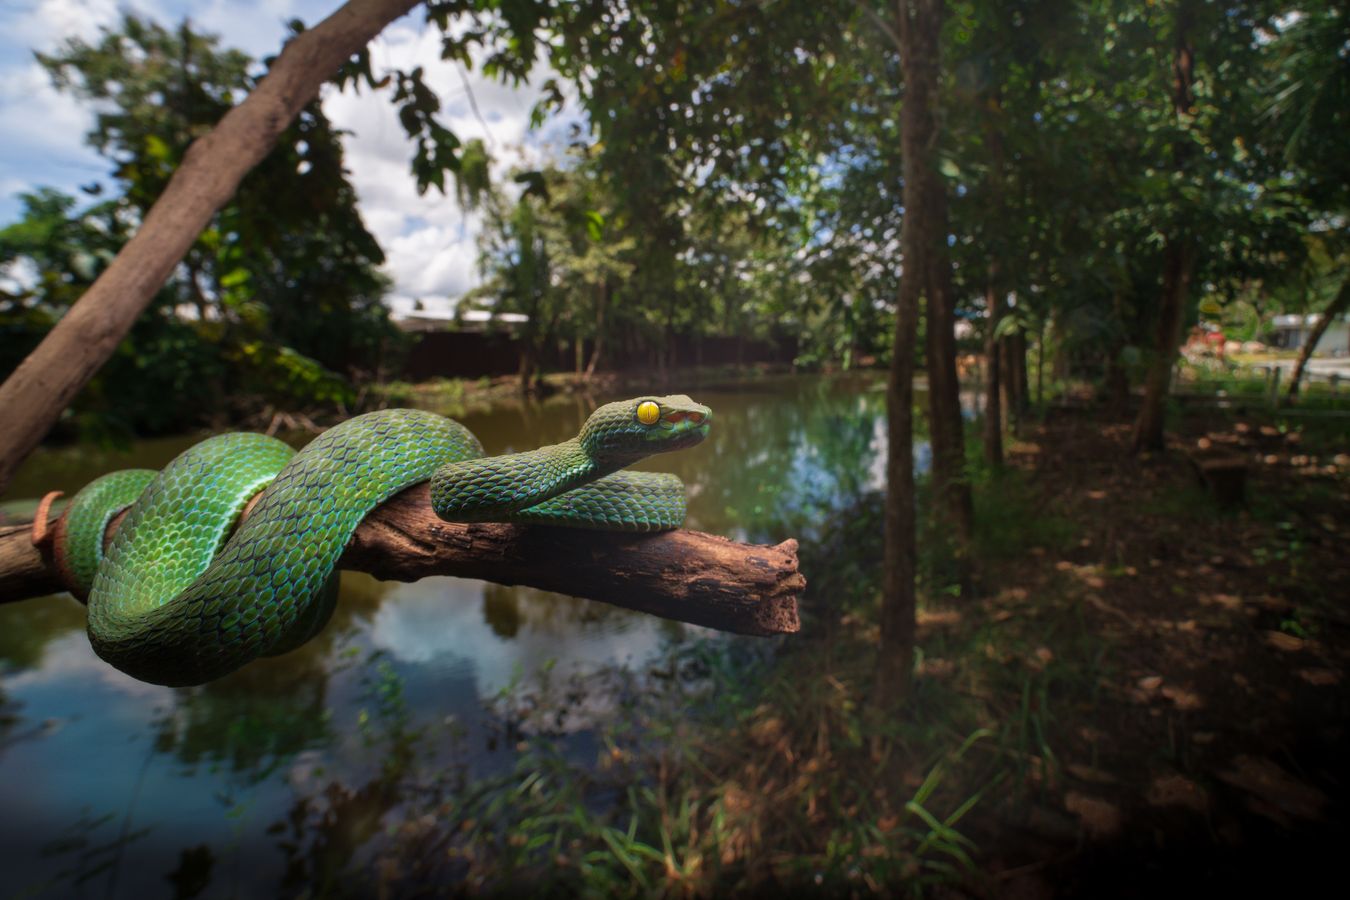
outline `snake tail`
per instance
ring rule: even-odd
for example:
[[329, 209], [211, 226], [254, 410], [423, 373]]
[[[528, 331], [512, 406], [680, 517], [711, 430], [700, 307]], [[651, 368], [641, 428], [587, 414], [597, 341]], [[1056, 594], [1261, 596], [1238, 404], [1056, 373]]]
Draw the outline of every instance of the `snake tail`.
[[55, 568], [64, 586], [81, 602], [86, 602], [98, 568], [104, 558], [104, 536], [111, 519], [134, 503], [157, 473], [148, 469], [132, 469], [113, 472], [95, 479], [78, 492], [70, 501], [60, 521], [61, 534], [53, 543]]

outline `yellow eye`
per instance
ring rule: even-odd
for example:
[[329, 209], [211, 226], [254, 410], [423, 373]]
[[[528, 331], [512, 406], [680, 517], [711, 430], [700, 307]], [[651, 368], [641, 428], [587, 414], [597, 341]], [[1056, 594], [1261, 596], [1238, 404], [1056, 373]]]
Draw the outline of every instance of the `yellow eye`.
[[652, 401], [644, 401], [637, 406], [637, 418], [639, 422], [645, 425], [653, 425], [660, 419], [660, 410], [658, 404]]

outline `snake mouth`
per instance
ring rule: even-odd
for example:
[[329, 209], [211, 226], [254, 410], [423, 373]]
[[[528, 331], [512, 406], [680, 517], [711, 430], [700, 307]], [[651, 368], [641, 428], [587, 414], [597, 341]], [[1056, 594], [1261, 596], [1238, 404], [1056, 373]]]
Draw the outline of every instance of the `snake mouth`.
[[696, 411], [674, 410], [662, 416], [662, 421], [673, 425], [687, 421], [695, 425], [704, 424], [711, 416], [711, 412], [705, 413]]
[[708, 434], [712, 415], [711, 410], [676, 409], [664, 411], [658, 426], [648, 433], [647, 440], [661, 444], [660, 450], [664, 452], [687, 448], [701, 442]]

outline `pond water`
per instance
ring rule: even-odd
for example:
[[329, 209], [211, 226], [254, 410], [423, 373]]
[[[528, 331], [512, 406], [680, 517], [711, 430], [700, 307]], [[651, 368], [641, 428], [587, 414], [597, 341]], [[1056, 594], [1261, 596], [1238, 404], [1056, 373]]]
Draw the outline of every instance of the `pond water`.
[[[414, 584], [382, 583], [360, 573], [343, 574], [339, 609], [321, 636], [287, 656], [258, 662], [205, 687], [173, 689], [139, 683], [104, 664], [89, 648], [83, 607], [64, 594], [0, 607], [0, 896], [64, 896], [76, 891], [108, 897], [273, 895], [295, 868], [297, 851], [287, 843], [296, 817], [311, 816], [320, 795], [331, 807], [387, 764], [389, 730], [422, 729], [424, 764], [479, 775], [511, 767], [515, 751], [493, 703], [544, 667], [554, 680], [621, 665], [636, 670], [700, 629], [574, 598], [447, 577], [429, 578]], [[710, 438], [697, 448], [647, 461], [642, 468], [678, 473], [690, 487], [689, 527], [763, 543], [811, 535], [828, 513], [881, 486], [885, 451], [884, 393], [878, 379], [798, 376], [689, 391], [716, 411]], [[121, 453], [69, 448], [42, 451], [27, 462], [5, 500], [38, 496], [49, 489], [75, 490], [100, 473], [130, 466], [158, 467], [203, 436], [143, 442]], [[508, 406], [462, 417], [492, 455], [557, 442], [574, 435], [593, 406], [616, 397], [596, 396]], [[606, 710], [592, 705], [561, 724], [563, 751], [581, 760], [596, 753], [587, 725]], [[374, 805], [347, 840], [356, 855], [389, 824], [395, 801]], [[926, 466], [926, 446], [919, 446], [918, 465]]]

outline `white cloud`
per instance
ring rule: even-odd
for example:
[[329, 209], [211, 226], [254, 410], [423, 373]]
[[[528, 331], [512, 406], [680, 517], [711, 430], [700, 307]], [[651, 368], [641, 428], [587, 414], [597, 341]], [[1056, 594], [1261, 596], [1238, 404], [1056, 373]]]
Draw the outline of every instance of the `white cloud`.
[[[29, 9], [16, 10], [5, 28], [18, 41], [33, 47], [53, 46], [60, 39], [76, 37], [88, 40], [96, 37], [100, 27], [113, 24], [119, 17], [119, 5], [135, 10], [135, 5], [120, 4], [115, 0], [41, 0]], [[154, 9], [142, 4], [141, 8], [152, 14]]]
[[[239, 48], [258, 58], [278, 52], [286, 35], [285, 20], [298, 17], [312, 27], [338, 7], [335, 0], [210, 0], [194, 3], [172, 0], [41, 0], [29, 8], [0, 7], [0, 135], [0, 222], [12, 221], [20, 212], [15, 193], [47, 184], [73, 193], [80, 184], [106, 178], [111, 166], [84, 143], [94, 121], [90, 106], [52, 88], [48, 75], [33, 61], [30, 48], [51, 51], [66, 37], [96, 38], [100, 26], [114, 25], [125, 8], [170, 27], [188, 15], [199, 30], [220, 34], [222, 46]], [[465, 216], [453, 198], [434, 189], [419, 197], [409, 165], [414, 151], [398, 121], [390, 91], [324, 89], [324, 109], [338, 127], [352, 132], [345, 140], [348, 166], [365, 221], [385, 250], [396, 296], [459, 296], [476, 282], [478, 216]], [[423, 66], [426, 81], [442, 100], [441, 121], [463, 140], [484, 138], [495, 158], [494, 177], [501, 178], [516, 165], [537, 165], [562, 153], [566, 123], [554, 123], [541, 136], [529, 132], [529, 115], [540, 94], [536, 86], [511, 87], [440, 59], [441, 33], [415, 13], [390, 25], [370, 46], [375, 72]], [[549, 74], [542, 66], [531, 80], [537, 85]]]
[[[593, 671], [611, 663], [639, 666], [655, 658], [663, 647], [667, 627], [652, 617], [623, 612], [602, 605], [591, 610], [596, 618], [579, 622], [578, 613], [567, 608], [571, 604], [585, 607], [589, 603], [523, 588], [511, 589], [520, 620], [519, 629], [508, 639], [496, 633], [484, 614], [485, 586], [480, 582], [447, 577], [430, 577], [414, 583], [394, 585], [383, 598], [368, 630], [371, 643], [402, 663], [468, 668], [474, 675], [480, 697], [490, 697], [512, 682], [517, 672], [528, 678], [549, 660], [555, 662], [554, 675], [561, 680], [574, 673]], [[687, 625], [692, 633], [702, 633]]]
[[[419, 197], [409, 167], [414, 150], [401, 127], [389, 91], [326, 91], [323, 109], [337, 126], [353, 133], [346, 138], [347, 162], [366, 223], [386, 250], [388, 274], [395, 280], [395, 294], [404, 296], [459, 296], [476, 282], [476, 237], [481, 221], [460, 211], [451, 189], [444, 195], [434, 188]], [[377, 74], [395, 68], [406, 71], [422, 65], [426, 82], [442, 100], [441, 121], [463, 141], [481, 137], [495, 157], [494, 176], [501, 179], [514, 165], [539, 163], [554, 150], [529, 139], [529, 116], [540, 92], [533, 86], [516, 88], [483, 78], [478, 71], [464, 71], [440, 59], [441, 33], [433, 27], [405, 20], [390, 27], [371, 45], [372, 64]]]
[[94, 123], [93, 111], [70, 96], [56, 91], [46, 73], [35, 61], [20, 68], [0, 71], [0, 133], [6, 136], [0, 148], [0, 165], [4, 173], [0, 196], [17, 210], [17, 202], [11, 199], [14, 194], [48, 184], [73, 191], [78, 184], [96, 180], [107, 173], [109, 164], [83, 142]]

